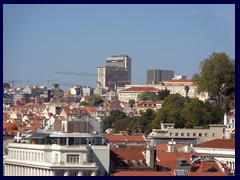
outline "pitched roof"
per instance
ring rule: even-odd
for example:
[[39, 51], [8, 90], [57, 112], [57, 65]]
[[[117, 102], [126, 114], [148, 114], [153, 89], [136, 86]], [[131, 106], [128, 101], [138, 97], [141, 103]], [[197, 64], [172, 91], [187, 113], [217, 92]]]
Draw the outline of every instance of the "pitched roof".
[[105, 138], [109, 140], [109, 142], [125, 142], [123, 141], [132, 142], [146, 142], [146, 140], [144, 136], [129, 135], [113, 134], [105, 134]]
[[162, 91], [160, 89], [153, 87], [132, 87], [119, 91], [122, 92], [127, 92], [134, 91], [137, 92], [135, 91], [142, 92], [147, 92], [145, 91], [151, 92], [155, 92]]
[[235, 149], [235, 139], [216, 139], [209, 141], [199, 144], [198, 144], [193, 147], [198, 147], [213, 148], [231, 149]]
[[[158, 144], [156, 147], [156, 149], [157, 151], [166, 152], [168, 151], [168, 144]], [[179, 148], [185, 146], [184, 144], [175, 144], [174, 146], [175, 148]]]
[[143, 163], [141, 163], [141, 161], [143, 162], [144, 160], [143, 150], [144, 152], [146, 148], [144, 147], [130, 147], [128, 148], [111, 148], [110, 151], [110, 158], [112, 162], [113, 162], [115, 166], [120, 166], [124, 167], [129, 166], [147, 166], [147, 164]]
[[114, 173], [113, 172], [113, 176], [174, 176], [174, 173], [172, 172], [168, 172], [152, 171], [122, 171]]

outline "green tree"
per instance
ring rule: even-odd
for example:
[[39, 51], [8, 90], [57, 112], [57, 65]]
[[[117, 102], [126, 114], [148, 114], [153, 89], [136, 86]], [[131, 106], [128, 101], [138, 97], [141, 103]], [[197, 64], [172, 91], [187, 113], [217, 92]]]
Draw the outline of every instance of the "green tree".
[[190, 87], [186, 85], [185, 88], [186, 93], [186, 97], [188, 97], [188, 95]]
[[180, 116], [181, 114], [181, 112], [184, 107], [184, 106], [189, 100], [183, 97], [179, 94], [171, 94], [165, 98], [163, 104], [162, 103], [162, 108], [157, 111], [154, 121], [152, 123], [153, 127], [158, 128], [160, 127], [160, 123], [164, 123], [166, 122], [171, 123], [175, 123], [175, 127], [179, 128], [184, 127], [184, 123]]
[[184, 126], [188, 128], [192, 128], [194, 126], [200, 126], [204, 125], [204, 121], [203, 117], [206, 112], [206, 109], [204, 107], [204, 103], [201, 101], [197, 99], [194, 99], [187, 103], [181, 113], [181, 119], [183, 119], [184, 125]]
[[167, 97], [170, 93], [170, 91], [166, 88], [162, 91], [158, 91], [157, 97], [158, 95], [158, 100], [161, 101], [165, 99], [165, 97]]
[[[200, 75], [196, 74], [195, 74], [193, 78], [192, 77], [193, 81], [197, 86], [198, 93], [199, 92], [208, 92], [212, 98], [217, 97], [219, 98], [222, 97], [227, 101], [224, 101], [224, 105], [225, 111], [228, 103], [229, 103], [228, 98], [232, 97], [234, 99], [229, 99], [231, 100], [235, 100], [235, 60], [231, 59], [227, 54], [223, 53], [213, 53], [207, 59], [203, 60], [200, 64]], [[224, 85], [225, 89], [221, 89]]]
[[135, 101], [136, 100], [133, 99], [129, 100], [128, 104], [129, 103], [131, 108], [133, 108], [134, 105], [135, 107]]
[[88, 103], [89, 101], [90, 105], [94, 106], [98, 106], [103, 103], [103, 100], [101, 96], [97, 94], [95, 94], [91, 95], [88, 99]]
[[82, 101], [81, 103], [80, 101], [80, 106], [90, 106], [90, 103], [86, 102], [87, 101]]
[[152, 92], [146, 92], [148, 91], [144, 92], [138, 95], [138, 100], [143, 101], [157, 101], [158, 99], [158, 95], [157, 97], [156, 93]]
[[[110, 111], [110, 115], [104, 119], [103, 124], [104, 122], [104, 128], [103, 126], [104, 131], [109, 128], [114, 128], [116, 129], [117, 125], [121, 124], [117, 121], [120, 121], [126, 118], [127, 117], [124, 112], [121, 111], [117, 109], [118, 110], [112, 110]], [[122, 129], [122, 125], [120, 128], [121, 129]], [[119, 128], [117, 129], [118, 131], [119, 129]]]
[[140, 132], [147, 134], [148, 134], [152, 131], [151, 122], [155, 119], [156, 113], [156, 112], [151, 109], [147, 109], [146, 112], [142, 112], [141, 118], [140, 119], [139, 126]]

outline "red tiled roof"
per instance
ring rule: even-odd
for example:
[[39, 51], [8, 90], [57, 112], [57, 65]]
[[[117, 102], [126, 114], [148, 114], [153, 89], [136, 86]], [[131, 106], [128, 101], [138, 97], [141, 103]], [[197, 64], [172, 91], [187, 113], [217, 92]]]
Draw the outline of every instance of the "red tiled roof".
[[199, 144], [198, 144], [193, 147], [199, 147], [212, 148], [216, 148], [231, 149], [235, 149], [235, 139], [215, 139], [210, 141], [209, 141]]
[[119, 157], [120, 158], [128, 160], [133, 160], [144, 159], [144, 155], [141, 153], [146, 150], [146, 147], [130, 147], [126, 148], [111, 148], [110, 152], [112, 153], [110, 154], [114, 156], [113, 153]]
[[90, 106], [86, 106], [88, 107], [85, 107], [85, 113], [89, 115], [90, 115], [91, 112], [95, 110], [95, 107]]
[[140, 136], [128, 135], [123, 135], [109, 134], [105, 134], [105, 138], [109, 140], [109, 142], [123, 142], [127, 140], [127, 142], [146, 142], [146, 138], [145, 140], [144, 136]]
[[174, 173], [172, 172], [164, 172], [156, 171], [158, 172], [152, 171], [122, 171], [114, 173], [113, 172], [113, 176], [174, 176]]
[[[146, 148], [144, 147], [130, 147], [128, 148], [111, 148], [110, 151], [110, 158], [112, 162], [113, 162], [115, 166], [120, 166], [124, 167], [129, 166], [144, 166], [147, 167], [147, 165], [145, 164], [143, 165], [140, 161], [140, 160], [144, 160], [144, 156], [142, 152], [145, 151]], [[124, 160], [128, 160], [128, 164], [125, 163]], [[134, 161], [138, 163], [136, 164], [138, 165], [134, 164], [133, 160], [136, 160]]]
[[194, 82], [190, 79], [175, 79], [170, 81], [168, 82]]
[[189, 172], [187, 173], [189, 177], [190, 176], [227, 176], [227, 174], [223, 172], [219, 171], [221, 172]]
[[155, 92], [162, 91], [160, 89], [153, 87], [132, 87], [119, 91], [122, 92], [126, 92], [133, 91], [144, 92], [148, 91], [149, 92]]
[[235, 114], [230, 114], [232, 115], [228, 115], [226, 116], [230, 119], [235, 119]]
[[[157, 151], [166, 152], [168, 151], [168, 144], [160, 144], [156, 146], [156, 149]], [[175, 148], [179, 148], [186, 145], [182, 144], [175, 144], [174, 146]]]

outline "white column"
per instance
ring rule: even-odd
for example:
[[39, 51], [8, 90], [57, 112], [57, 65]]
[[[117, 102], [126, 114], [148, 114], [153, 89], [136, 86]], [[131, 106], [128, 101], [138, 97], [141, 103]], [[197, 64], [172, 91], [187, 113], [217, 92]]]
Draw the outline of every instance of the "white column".
[[15, 175], [14, 172], [15, 170], [14, 165], [11, 165], [11, 175], [14, 176]]
[[21, 173], [19, 174], [22, 176], [24, 176], [23, 171], [23, 167], [21, 165], [20, 169]]
[[19, 176], [19, 166], [15, 166], [16, 172], [15, 170], [15, 175], [18, 176]]
[[9, 167], [9, 174], [7, 175], [11, 176], [12, 174], [12, 168], [10, 164]]
[[82, 176], [83, 175], [82, 171], [79, 171], [77, 175], [78, 176]]
[[50, 176], [54, 176], [55, 174], [53, 170], [50, 170]]
[[64, 176], [69, 176], [69, 172], [67, 171], [65, 171], [64, 174]]
[[96, 171], [92, 171], [91, 176], [96, 176]]

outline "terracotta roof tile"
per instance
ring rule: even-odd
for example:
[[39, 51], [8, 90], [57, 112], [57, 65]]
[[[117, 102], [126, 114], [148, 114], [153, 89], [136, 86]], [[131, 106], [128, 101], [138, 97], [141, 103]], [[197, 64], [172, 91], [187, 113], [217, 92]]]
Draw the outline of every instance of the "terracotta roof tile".
[[199, 144], [198, 144], [193, 147], [199, 147], [212, 148], [216, 148], [231, 149], [235, 149], [235, 139], [215, 139], [210, 141], [209, 141]]
[[[158, 151], [167, 152], [168, 150], [168, 144], [159, 144], [156, 146], [156, 150]], [[182, 147], [186, 145], [182, 144], [175, 144], [174, 146], [176, 149]]]
[[[112, 162], [113, 162], [115, 166], [120, 166], [124, 167], [129, 166], [143, 166], [147, 167], [147, 165], [145, 164], [140, 163], [140, 161], [144, 161], [144, 159], [143, 150], [144, 152], [146, 148], [144, 147], [131, 147], [127, 148], [111, 148], [110, 151], [110, 158]], [[127, 163], [123, 161], [126, 160], [128, 161], [128, 164], [125, 164]], [[133, 161], [137, 162], [137, 164], [136, 165]]]
[[105, 138], [109, 140], [111, 142], [123, 142], [127, 140], [127, 142], [146, 142], [146, 138], [145, 140], [144, 136], [127, 135], [123, 135], [109, 134], [105, 134]]
[[113, 172], [113, 176], [174, 176], [174, 173], [172, 172], [161, 172], [157, 171], [159, 172], [149, 171], [122, 171], [114, 173]]

